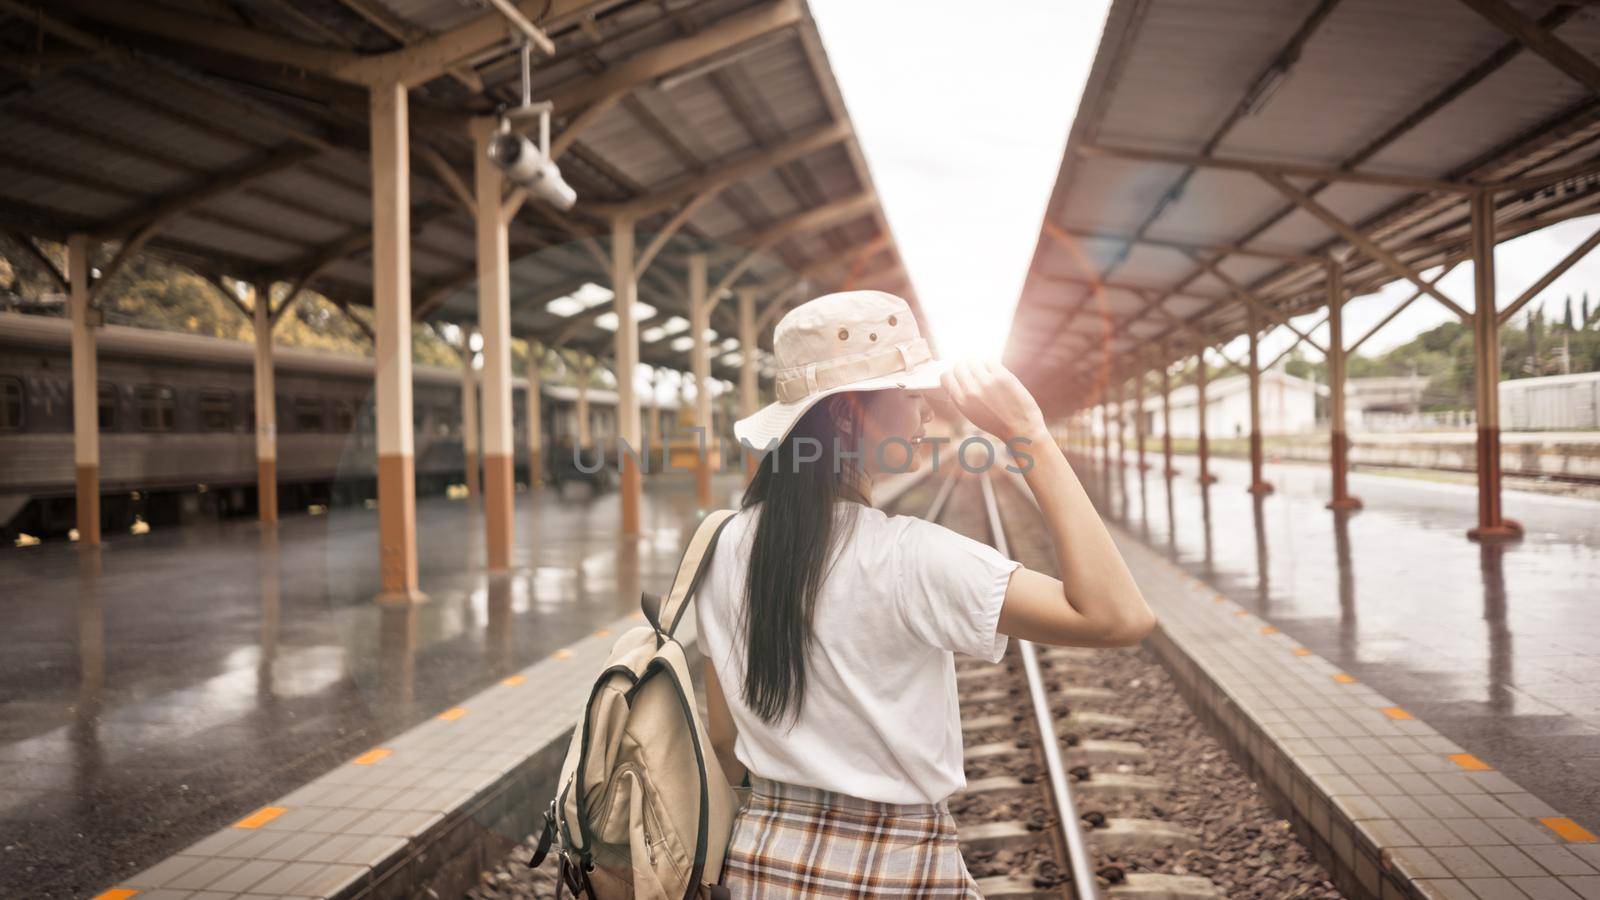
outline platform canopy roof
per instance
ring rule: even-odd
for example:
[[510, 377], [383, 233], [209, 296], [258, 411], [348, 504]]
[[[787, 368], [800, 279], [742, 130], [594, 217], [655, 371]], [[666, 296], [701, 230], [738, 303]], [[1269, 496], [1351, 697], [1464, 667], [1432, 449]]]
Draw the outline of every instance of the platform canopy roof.
[[[1100, 402], [1107, 382], [1149, 370], [1246, 332], [1251, 299], [1265, 328], [1326, 306], [1333, 266], [1353, 296], [1471, 257], [1470, 199], [1491, 185], [1498, 241], [1600, 210], [1600, 146], [1600, 6], [1538, 0], [1276, 0], [1114, 0], [1049, 203], [1008, 341], [1006, 358], [1057, 412]], [[1413, 284], [1425, 302], [1452, 302], [1470, 315], [1474, 300]]]
[[[160, 254], [206, 274], [310, 287], [341, 304], [371, 304], [368, 85], [398, 78], [410, 85], [414, 313], [418, 318], [472, 325], [476, 311], [470, 120], [520, 98], [519, 40], [500, 11], [478, 0], [266, 0], [238, 4], [219, 0], [0, 0], [0, 226], [24, 241], [87, 233], [109, 245]], [[641, 278], [639, 300], [657, 311], [641, 323], [643, 362], [683, 367], [682, 343], [654, 329], [687, 314], [685, 253], [708, 250], [712, 284], [765, 285], [764, 303], [787, 284], [811, 293], [847, 283], [896, 291], [916, 303], [813, 21], [803, 0], [522, 0], [516, 7], [552, 39], [552, 50], [533, 52], [533, 99], [555, 101], [554, 145], [580, 203], [567, 215], [528, 201], [511, 226], [513, 334], [609, 354], [603, 306], [563, 317], [546, 304], [579, 289], [579, 300], [596, 303], [590, 283], [608, 289], [609, 221], [620, 213], [636, 218], [641, 251], [669, 221], [684, 224]], [[722, 340], [735, 332], [733, 302], [723, 302], [711, 324]]]

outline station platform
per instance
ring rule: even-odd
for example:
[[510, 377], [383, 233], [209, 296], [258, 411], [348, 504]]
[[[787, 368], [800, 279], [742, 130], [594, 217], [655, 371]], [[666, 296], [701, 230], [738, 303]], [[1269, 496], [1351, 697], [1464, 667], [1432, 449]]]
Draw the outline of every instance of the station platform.
[[[158, 531], [108, 542], [97, 555], [60, 543], [0, 554], [0, 582], [8, 586], [0, 612], [0, 860], [0, 897], [82, 897], [134, 876], [401, 734], [637, 612], [639, 590], [662, 590], [669, 582], [695, 508], [692, 479], [647, 480], [640, 541], [618, 541], [618, 497], [573, 488], [565, 498], [547, 489], [517, 496], [516, 555], [510, 575], [492, 578], [483, 573], [483, 525], [471, 502], [432, 498], [419, 501], [418, 547], [425, 603], [396, 610], [377, 606], [376, 513], [356, 507], [285, 519], [272, 531], [247, 520]], [[742, 482], [733, 474], [714, 484], [719, 496], [729, 496]], [[365, 836], [379, 839], [403, 824], [396, 816]], [[449, 798], [411, 795], [410, 801], [443, 807]], [[318, 872], [341, 861], [323, 857]]]
[[1595, 898], [1600, 890], [1600, 694], [1592, 686], [1600, 676], [1600, 608], [1600, 503], [1508, 491], [1506, 511], [1528, 527], [1527, 539], [1515, 544], [1474, 544], [1464, 537], [1476, 514], [1470, 490], [1392, 477], [1351, 475], [1352, 491], [1367, 503], [1359, 513], [1333, 513], [1322, 507], [1328, 492], [1326, 470], [1292, 464], [1268, 466], [1266, 477], [1278, 490], [1265, 498], [1248, 494], [1248, 466], [1212, 459], [1217, 484], [1201, 488], [1193, 459], [1180, 458], [1172, 479], [1128, 465], [1105, 478], [1082, 459], [1078, 465], [1117, 527], [1119, 543], [1163, 624], [1152, 642], [1199, 711], [1283, 806], [1348, 896]]

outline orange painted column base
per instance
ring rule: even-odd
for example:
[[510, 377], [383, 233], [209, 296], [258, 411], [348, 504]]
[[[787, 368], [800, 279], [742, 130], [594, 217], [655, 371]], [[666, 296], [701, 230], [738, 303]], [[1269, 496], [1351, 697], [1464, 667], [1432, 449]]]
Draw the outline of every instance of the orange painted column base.
[[1331, 436], [1330, 447], [1330, 457], [1332, 465], [1332, 499], [1325, 505], [1329, 510], [1348, 511], [1364, 508], [1360, 499], [1349, 494], [1347, 483], [1349, 439], [1344, 431], [1334, 431]]
[[710, 509], [712, 504], [711, 469], [709, 458], [697, 460], [695, 464], [696, 490], [697, 505], [703, 509]]
[[98, 465], [88, 464], [77, 464], [76, 469], [76, 525], [79, 536], [79, 545], [98, 546], [101, 542], [101, 519]]
[[511, 456], [485, 455], [483, 459], [485, 488], [484, 498], [487, 545], [487, 565], [492, 570], [502, 570], [510, 567], [514, 526], [514, 460]]
[[1273, 493], [1275, 489], [1273, 485], [1262, 478], [1263, 458], [1261, 433], [1253, 431], [1250, 437], [1250, 453], [1252, 476], [1252, 482], [1246, 490], [1253, 494], [1264, 495]]
[[418, 590], [418, 574], [416, 552], [416, 513], [413, 457], [409, 454], [378, 456], [378, 499], [380, 558], [380, 593], [376, 599], [380, 604], [401, 605], [422, 602], [428, 598]]
[[638, 464], [633, 457], [622, 453], [620, 479], [622, 532], [627, 535], [638, 535], [641, 530], [642, 477]]
[[279, 517], [276, 475], [276, 459], [258, 458], [258, 518], [261, 523], [276, 523]]
[[1500, 432], [1494, 428], [1480, 428], [1477, 445], [1477, 459], [1479, 506], [1479, 525], [1467, 531], [1469, 539], [1480, 542], [1499, 542], [1520, 540], [1524, 535], [1524, 528], [1518, 521], [1503, 517], [1501, 504], [1502, 476], [1500, 460]]

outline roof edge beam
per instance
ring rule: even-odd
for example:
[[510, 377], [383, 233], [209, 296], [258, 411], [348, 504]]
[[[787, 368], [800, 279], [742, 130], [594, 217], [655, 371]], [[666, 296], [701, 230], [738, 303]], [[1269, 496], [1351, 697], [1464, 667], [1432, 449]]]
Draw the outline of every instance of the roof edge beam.
[[1528, 19], [1503, 0], [1459, 0], [1490, 23], [1515, 39], [1556, 68], [1586, 87], [1592, 92], [1600, 93], [1600, 66], [1535, 21]]
[[1472, 322], [1472, 314], [1443, 294], [1423, 279], [1420, 273], [1308, 196], [1295, 188], [1280, 175], [1273, 173], [1258, 173], [1260, 178], [1355, 247], [1383, 264], [1399, 277], [1404, 278], [1456, 313], [1465, 322]]
[[1294, 176], [1324, 181], [1345, 182], [1429, 192], [1466, 193], [1476, 189], [1468, 183], [1414, 176], [1394, 175], [1344, 169], [1217, 156], [1189, 154], [1118, 146], [1093, 145], [1074, 148], [1073, 153], [1082, 157], [1156, 163], [1250, 173], [1260, 176]]

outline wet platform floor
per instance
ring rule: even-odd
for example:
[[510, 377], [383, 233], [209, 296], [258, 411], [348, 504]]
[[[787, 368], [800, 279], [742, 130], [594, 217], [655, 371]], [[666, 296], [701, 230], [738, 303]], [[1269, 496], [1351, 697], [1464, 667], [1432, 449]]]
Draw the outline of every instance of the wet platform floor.
[[[483, 519], [468, 501], [420, 500], [418, 538], [424, 604], [400, 610], [377, 607], [376, 513], [358, 508], [286, 519], [272, 531], [247, 520], [168, 530], [113, 541], [96, 554], [61, 543], [0, 554], [0, 805], [0, 896], [82, 896], [142, 868], [551, 652], [636, 609], [639, 590], [661, 590], [670, 580], [694, 506], [691, 480], [649, 481], [643, 511], [644, 539], [619, 541], [617, 495], [590, 500], [583, 489], [518, 495], [515, 566], [506, 578], [483, 574]], [[718, 491], [738, 486], [734, 475]]]
[[1212, 460], [1218, 483], [1202, 489], [1194, 457], [1177, 457], [1179, 474], [1170, 479], [1129, 466], [1104, 480], [1083, 459], [1076, 462], [1104, 510], [1131, 532], [1241, 605], [1396, 702], [1591, 830], [1600, 830], [1600, 503], [1507, 490], [1504, 509], [1528, 529], [1520, 543], [1479, 545], [1464, 535], [1476, 521], [1476, 494], [1471, 488], [1379, 475], [1352, 474], [1350, 491], [1365, 501], [1364, 510], [1339, 514], [1323, 508], [1330, 491], [1326, 468], [1297, 464], [1267, 465], [1265, 476], [1278, 490], [1260, 499], [1248, 493], [1249, 469], [1244, 461]]

